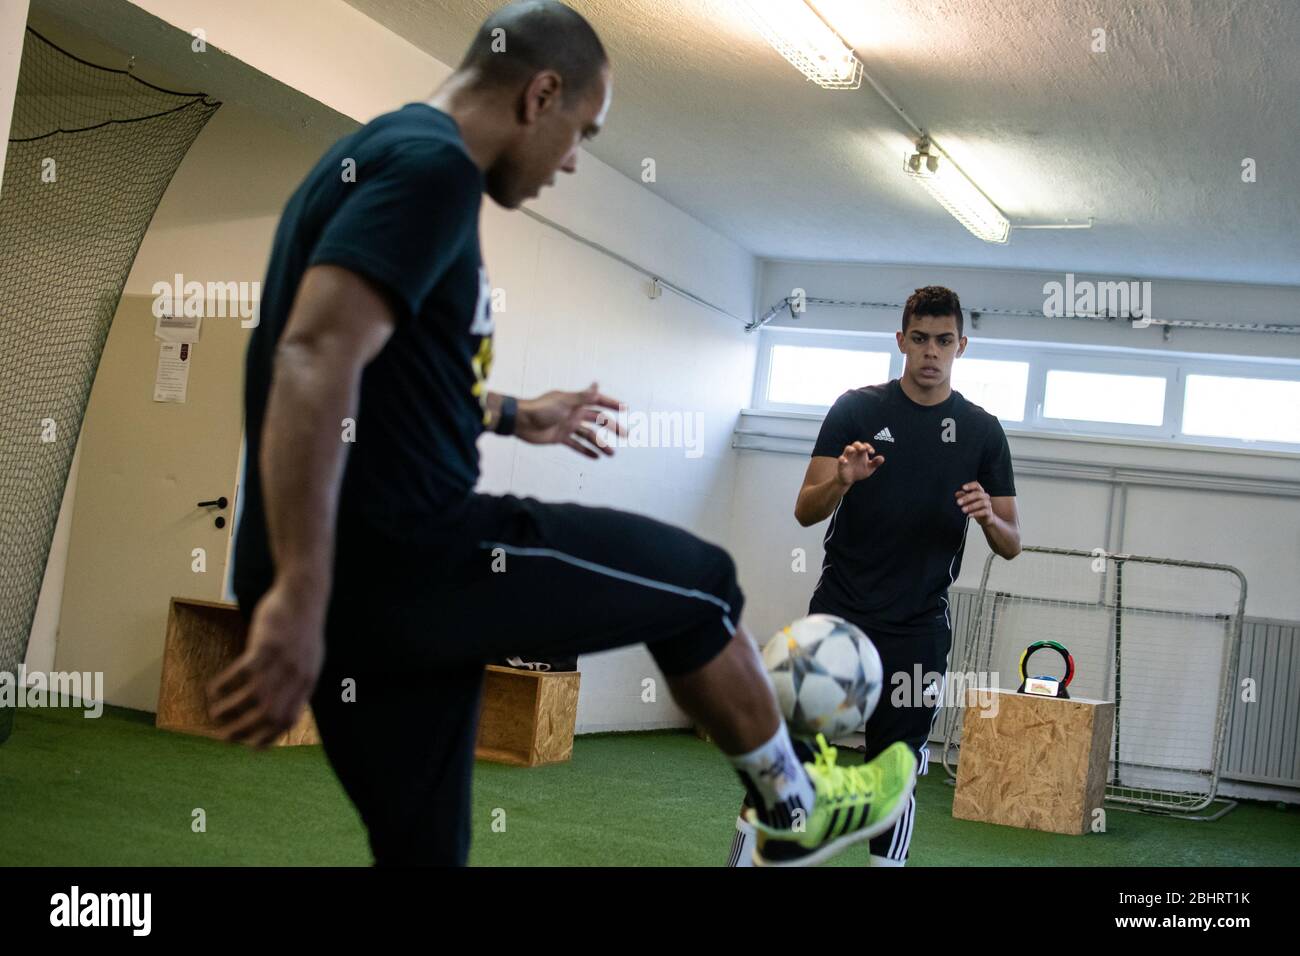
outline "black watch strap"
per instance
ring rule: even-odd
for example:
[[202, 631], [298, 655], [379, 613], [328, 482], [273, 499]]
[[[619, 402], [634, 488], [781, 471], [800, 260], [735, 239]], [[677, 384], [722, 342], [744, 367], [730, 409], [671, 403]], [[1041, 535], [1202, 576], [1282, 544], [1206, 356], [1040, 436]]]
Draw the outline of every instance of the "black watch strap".
[[511, 396], [503, 396], [494, 429], [494, 433], [501, 435], [512, 435], [515, 431], [517, 411], [517, 400]]

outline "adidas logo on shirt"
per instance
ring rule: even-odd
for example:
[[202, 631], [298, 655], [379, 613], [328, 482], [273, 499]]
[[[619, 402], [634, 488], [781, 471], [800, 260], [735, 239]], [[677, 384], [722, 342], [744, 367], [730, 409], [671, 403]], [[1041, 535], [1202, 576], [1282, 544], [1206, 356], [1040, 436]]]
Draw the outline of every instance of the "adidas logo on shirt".
[[894, 439], [887, 426], [875, 435], [873, 440], [878, 441], [885, 441], [894, 442]]

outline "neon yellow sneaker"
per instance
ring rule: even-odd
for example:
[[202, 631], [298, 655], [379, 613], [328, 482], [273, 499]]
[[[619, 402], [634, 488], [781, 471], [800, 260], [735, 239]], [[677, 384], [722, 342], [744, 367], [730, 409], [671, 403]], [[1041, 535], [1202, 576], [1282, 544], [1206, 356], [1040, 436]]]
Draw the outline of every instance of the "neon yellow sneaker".
[[836, 765], [837, 749], [829, 746], [823, 735], [817, 735], [819, 750], [812, 763], [804, 764], [816, 790], [816, 802], [812, 812], [803, 825], [788, 830], [769, 827], [760, 822], [754, 809], [747, 810], [746, 816], [757, 832], [757, 845], [752, 855], [755, 866], [813, 866], [828, 860], [849, 846], [889, 830], [902, 814], [914, 789], [917, 760], [911, 748], [903, 742], [896, 742], [871, 761], [861, 766], [841, 767]]

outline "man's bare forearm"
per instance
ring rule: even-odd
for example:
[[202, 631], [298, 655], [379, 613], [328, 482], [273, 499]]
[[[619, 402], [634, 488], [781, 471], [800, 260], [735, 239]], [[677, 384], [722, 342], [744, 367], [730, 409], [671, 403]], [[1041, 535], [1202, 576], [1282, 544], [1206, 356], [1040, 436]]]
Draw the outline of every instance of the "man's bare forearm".
[[1017, 525], [994, 514], [988, 522], [981, 527], [991, 549], [1002, 558], [1009, 560], [1018, 555], [1021, 549], [1020, 533]]
[[261, 446], [263, 494], [277, 584], [290, 590], [307, 607], [323, 613], [332, 582], [335, 520], [347, 446], [342, 439], [343, 419], [356, 417], [360, 371], [352, 362], [334, 359], [329, 348], [316, 343], [286, 342], [278, 346]]
[[796, 520], [805, 528], [828, 518], [835, 510], [843, 496], [851, 486], [843, 484], [835, 474], [827, 480], [817, 484], [805, 485], [801, 490], [796, 503], [795, 512]]

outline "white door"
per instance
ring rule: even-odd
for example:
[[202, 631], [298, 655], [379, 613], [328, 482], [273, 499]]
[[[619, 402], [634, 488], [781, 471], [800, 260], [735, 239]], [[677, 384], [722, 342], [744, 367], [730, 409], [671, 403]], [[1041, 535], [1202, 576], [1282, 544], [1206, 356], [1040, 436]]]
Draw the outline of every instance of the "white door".
[[205, 317], [199, 342], [192, 347], [187, 395], [184, 404], [154, 402], [154, 383], [159, 354], [150, 296], [124, 296], [114, 319], [82, 429], [79, 466], [55, 658], [55, 670], [102, 672], [107, 703], [151, 711], [156, 708], [168, 603], [172, 596], [222, 600], [224, 596], [241, 447], [243, 356], [250, 332], [235, 318]]

